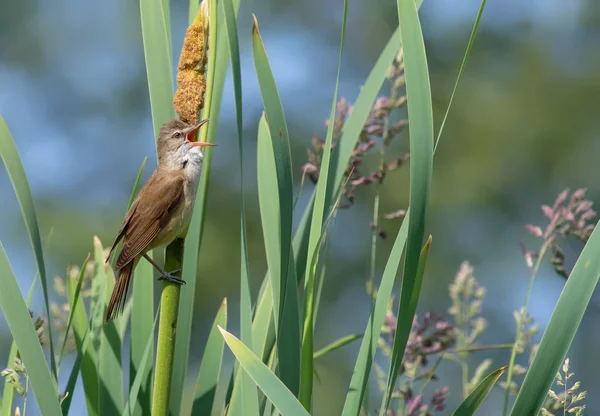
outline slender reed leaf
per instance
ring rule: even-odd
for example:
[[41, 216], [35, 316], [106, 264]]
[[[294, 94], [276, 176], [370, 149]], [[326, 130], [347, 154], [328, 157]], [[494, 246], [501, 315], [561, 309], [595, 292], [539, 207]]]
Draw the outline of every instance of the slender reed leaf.
[[472, 416], [487, 396], [497, 381], [508, 367], [501, 367], [490, 374], [481, 381], [478, 385], [464, 400], [453, 414], [453, 416]]
[[315, 352], [313, 357], [315, 360], [319, 358], [324, 356], [329, 353], [337, 350], [363, 337], [363, 334], [352, 334], [338, 339], [327, 345]]
[[[101, 325], [101, 329], [100, 344], [98, 356], [99, 396], [99, 414], [122, 414], [124, 402], [123, 391], [124, 391], [122, 370], [121, 363], [121, 339], [119, 334], [123, 318], [121, 316], [119, 319], [111, 320]], [[95, 239], [95, 253], [96, 267], [98, 271], [95, 278], [103, 277], [105, 279], [104, 288], [102, 299], [107, 303], [110, 299], [115, 283], [115, 278], [112, 269], [104, 263], [103, 258], [104, 249], [99, 240]]]
[[215, 395], [221, 370], [224, 346], [224, 341], [219, 331], [218, 327], [227, 328], [227, 300], [224, 299], [218, 311], [211, 328], [202, 359], [201, 364], [196, 383], [192, 385], [194, 395], [190, 401], [190, 406], [183, 405], [182, 414], [203, 415], [210, 415], [214, 406]]
[[[128, 399], [124, 407], [124, 411], [123, 413], [130, 416], [136, 413], [137, 408], [136, 402], [138, 402], [138, 398], [142, 385], [145, 381], [146, 375], [142, 372], [138, 372], [131, 385]], [[152, 362], [152, 357], [151, 352], [153, 348], [154, 340], [154, 332], [159, 315], [158, 310], [153, 321], [153, 324], [147, 338], [146, 344], [140, 362], [139, 361], [140, 368], [145, 368], [147, 364]]]
[[[95, 348], [86, 348], [92, 341], [91, 320], [88, 319], [83, 300], [80, 296], [75, 303], [75, 296], [76, 286], [72, 279], [67, 279], [67, 291], [69, 299], [70, 309], [73, 310], [73, 318], [72, 325], [78, 357], [75, 364], [80, 365], [82, 379], [88, 415], [98, 415], [98, 389], [97, 355]], [[73, 391], [68, 388], [74, 389], [75, 385], [70, 383], [70, 377], [65, 394], [68, 394], [61, 404], [63, 414], [68, 414], [72, 398]], [[81, 354], [81, 364], [76, 364]], [[99, 283], [93, 281], [92, 285]], [[73, 375], [74, 368], [71, 372]]]
[[[60, 364], [61, 364], [64, 353], [65, 348], [75, 312], [75, 308], [70, 308], [66, 327], [65, 332], [61, 346], [58, 359], [58, 364], [60, 370]], [[78, 302], [81, 289], [85, 273], [86, 267], [90, 258], [90, 252], [87, 256], [81, 267], [76, 286], [72, 304], [77, 304]], [[66, 279], [70, 279], [70, 277], [67, 273]]]
[[[368, 77], [345, 124], [341, 137], [331, 155], [331, 170], [335, 172], [333, 183], [333, 193], [337, 192], [346, 172], [348, 163], [363, 127], [370, 113], [372, 106], [385, 79], [391, 64], [400, 46], [399, 30], [395, 31], [385, 47]], [[253, 323], [254, 340], [260, 339], [265, 341], [258, 344], [262, 350], [255, 352], [264, 359], [269, 356], [273, 344], [274, 336], [273, 327], [271, 323], [273, 305], [271, 296], [263, 296], [262, 293], [271, 290], [271, 281], [267, 275], [262, 285]], [[315, 194], [313, 193], [295, 234], [292, 244], [297, 266], [296, 274], [300, 279], [304, 274], [306, 262], [310, 220], [312, 216], [312, 206], [314, 202]]]
[[250, 375], [257, 385], [265, 394], [282, 416], [297, 416], [310, 415], [302, 406], [302, 405], [291, 392], [260, 359], [237, 338], [223, 329], [220, 329], [227, 344], [244, 370]]
[[[206, 199], [209, 185], [212, 156], [212, 148], [207, 148], [205, 154], [199, 188], [189, 229], [185, 244], [186, 249], [184, 254], [183, 271], [183, 278], [187, 283], [185, 290], [181, 291], [178, 316], [178, 329], [175, 347], [175, 357], [173, 365], [173, 376], [170, 405], [170, 409], [173, 414], [180, 414], [179, 405], [182, 401], [182, 395], [187, 375], [192, 326], [198, 269], [198, 256], [202, 240], [206, 210]], [[214, 143], [219, 119], [219, 113], [229, 56], [227, 52], [227, 39], [223, 13], [217, 13], [217, 7], [211, 7], [210, 21], [218, 24], [211, 24], [209, 30], [209, 80], [205, 97], [208, 106], [204, 108], [203, 118], [210, 118], [206, 132], [206, 137], [202, 137], [202, 141]], [[236, 17], [239, 9], [240, 0], [233, 0], [234, 12]]]
[[[272, 288], [271, 295], [272, 305], [279, 305], [283, 312], [281, 318], [285, 317], [285, 323], [274, 321], [277, 333], [277, 351], [280, 364], [278, 368], [280, 377], [288, 387], [292, 386], [291, 391], [297, 393], [299, 388], [300, 342], [300, 329], [296, 277], [291, 258], [288, 268], [281, 261], [281, 251], [286, 249], [280, 243], [280, 225], [284, 221], [280, 214], [281, 201], [276, 172], [276, 160], [269, 127], [264, 114], [259, 121], [257, 157], [259, 203], [267, 260]], [[290, 283], [284, 285], [278, 277], [287, 275]], [[283, 299], [280, 294], [281, 287], [287, 292]], [[275, 312], [273, 316], [276, 320], [278, 316], [278, 308], [274, 308]], [[287, 273], [282, 273], [285, 268]], [[263, 333], [267, 331], [265, 327]]]
[[169, 26], [167, 22], [168, 6], [164, 7], [165, 3], [168, 5], [168, 0], [140, 0], [140, 11], [143, 43], [149, 94], [155, 138], [157, 138], [160, 128], [164, 122], [175, 116], [172, 100], [174, 94], [173, 89], [172, 60], [170, 50], [170, 39]]
[[52, 324], [50, 318], [51, 316], [48, 293], [48, 286], [43, 253], [41, 238], [31, 190], [17, 149], [4, 118], [0, 114], [0, 157], [4, 164], [17, 198], [28, 234], [35, 258], [42, 287], [48, 322], [47, 323], [48, 342], [50, 349], [50, 367], [55, 383], [57, 376], [57, 370], [56, 359], [54, 349]]
[[[278, 215], [262, 226], [274, 227], [278, 234], [276, 242], [266, 245], [266, 250], [272, 254], [268, 258], [269, 272], [273, 289], [273, 307], [276, 312], [275, 319], [277, 346], [279, 360], [278, 375], [287, 387], [295, 394], [299, 391], [299, 376], [300, 354], [295, 339], [299, 337], [299, 313], [297, 305], [295, 270], [293, 260], [291, 243], [292, 235], [293, 192], [290, 141], [284, 112], [274, 78], [260, 34], [256, 17], [253, 15], [252, 46], [255, 65], [265, 112], [263, 116], [266, 120], [259, 125], [259, 147], [265, 148], [266, 142], [261, 146], [260, 125], [264, 126], [262, 131], [269, 133], [271, 146], [275, 161], [275, 171], [268, 172], [277, 180]], [[295, 273], [289, 273], [293, 268]], [[268, 124], [268, 129], [264, 128]]]
[[[240, 337], [242, 342], [251, 349], [253, 349], [252, 329], [252, 307], [250, 290], [248, 278], [249, 272], [249, 265], [247, 243], [244, 188], [243, 139], [242, 86], [241, 70], [236, 17], [234, 11], [232, 0], [223, 0], [222, 2], [228, 40], [234, 89], [236, 113], [236, 127], [238, 138], [239, 166], [240, 170], [240, 233], [241, 239], [240, 268]], [[258, 399], [256, 386], [250, 377], [245, 372], [240, 372], [240, 382], [234, 389], [233, 395], [235, 404], [236, 393], [235, 388], [241, 389], [241, 399], [244, 413], [250, 415], [258, 414]]]
[[393, 391], [406, 346], [419, 296], [420, 285], [418, 281], [419, 253], [424, 237], [425, 225], [432, 175], [434, 134], [430, 84], [424, 43], [418, 15], [418, 9], [413, 0], [398, 0], [397, 3], [403, 47], [404, 66], [408, 104], [408, 114], [410, 137], [411, 160], [410, 167], [410, 191], [409, 208], [411, 212], [408, 228], [407, 245], [396, 329], [387, 386], [383, 404], [380, 411], [380, 416], [385, 412]]
[[61, 410], [63, 415], [68, 415], [73, 398], [73, 394], [82, 365], [89, 343], [89, 332], [86, 331], [81, 344], [81, 348], [77, 348], [77, 354], [64, 391], [60, 405], [61, 405]]
[[517, 396], [515, 403], [511, 411], [510, 415], [538, 414], [548, 392], [574, 338], [600, 277], [600, 228], [597, 223], [595, 228], [574, 267], [557, 302], [525, 378]]
[[344, 0], [343, 16], [337, 74], [328, 127], [320, 170], [319, 180], [316, 187], [309, 238], [305, 285], [304, 286], [304, 319], [302, 335], [300, 400], [307, 411], [311, 410], [314, 366], [313, 367], [314, 341], [314, 319], [316, 275], [319, 262], [320, 246], [319, 242], [322, 238], [324, 232], [323, 227], [323, 221], [328, 208], [326, 202], [331, 198], [327, 198], [328, 189], [332, 188], [328, 181], [330, 164], [331, 148], [333, 141], [337, 100], [345, 37], [348, 1]]
[[[3, 416], [13, 416], [13, 411], [12, 409], [15, 389], [13, 385], [5, 379], [3, 394], [0, 408]], [[9, 353], [6, 368], [12, 368], [15, 363], [15, 359], [18, 351], [15, 340], [13, 339]], [[37, 272], [32, 283], [25, 303], [27, 308], [29, 309], [39, 275]]]
[[0, 306], [16, 344], [22, 361], [27, 371], [29, 380], [39, 407], [44, 410], [44, 415], [61, 415], [56, 386], [47, 365], [45, 357], [28, 309], [22, 295], [3, 246], [0, 241], [0, 281], [2, 289], [0, 293]]
[[[371, 316], [370, 316], [361, 346], [344, 406], [343, 415], [346, 416], [359, 414], [361, 404], [366, 388], [371, 367], [386, 309], [391, 293], [406, 240], [408, 219], [410, 210], [408, 210], [393, 247], [384, 271]], [[367, 86], [372, 86], [377, 84], [368, 84], [374, 75], [379, 75], [382, 84], [387, 72], [386, 60], [382, 59], [386, 51], [390, 52], [387, 62], [391, 62], [395, 53], [393, 41], [397, 33], [395, 33], [389, 42], [373, 70], [359, 97], [355, 106], [346, 123], [346, 132], [353, 120], [353, 116], [357, 115], [358, 102], [368, 90]], [[459, 83], [471, 49], [479, 22], [480, 13], [475, 22], [454, 88], [455, 91]], [[441, 136], [446, 123], [442, 123], [437, 137], [436, 146]], [[344, 165], [338, 167], [337, 171], [341, 176], [344, 171]], [[353, 128], [362, 128], [363, 120], [361, 124], [352, 124]], [[445, 113], [449, 113], [452, 102], [451, 99]], [[416, 4], [419, 8], [423, 0], [416, 0]], [[347, 149], [345, 153], [350, 154], [352, 149]], [[363, 101], [362, 105], [371, 105], [367, 102]], [[400, 39], [398, 35], [397, 42], [400, 47]], [[373, 97], [378, 92], [374, 91]]]

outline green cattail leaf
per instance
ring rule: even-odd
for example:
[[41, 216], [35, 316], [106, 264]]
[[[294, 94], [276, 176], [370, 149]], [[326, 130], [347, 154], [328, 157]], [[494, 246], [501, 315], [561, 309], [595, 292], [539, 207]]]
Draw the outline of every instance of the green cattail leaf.
[[202, 358], [201, 364], [196, 383], [191, 386], [194, 388], [192, 399], [189, 403], [194, 405], [187, 408], [184, 404], [182, 414], [203, 415], [210, 415], [215, 405], [215, 395], [220, 375], [224, 348], [224, 341], [219, 331], [219, 327], [227, 328], [227, 300], [224, 299], [219, 309], [212, 325]]
[[577, 261], [569, 277], [554, 309], [516, 399], [510, 414], [514, 416], [528, 414], [537, 414], [540, 410], [550, 388], [574, 338], [600, 277], [600, 228], [597, 223], [595, 228]]
[[225, 330], [221, 329], [225, 341], [233, 353], [245, 372], [249, 374], [256, 384], [263, 392], [282, 416], [308, 416], [309, 414], [303, 407], [293, 394], [257, 356], [237, 338]]
[[57, 369], [53, 338], [53, 330], [50, 318], [51, 317], [48, 293], [48, 285], [43, 253], [41, 238], [33, 199], [27, 178], [17, 149], [4, 118], [0, 114], [0, 157], [4, 164], [17, 198], [28, 234], [33, 251], [42, 287], [48, 322], [47, 323], [48, 339], [50, 350], [50, 366], [51, 372], [56, 384], [57, 374]]
[[26, 304], [22, 296], [17, 282], [2, 244], [0, 242], [0, 284], [2, 288], [0, 292], [0, 308], [7, 322], [12, 335], [15, 341], [22, 361], [26, 369], [33, 393], [40, 408], [44, 410], [44, 415], [57, 416], [62, 415], [58, 399], [58, 392], [54, 381], [49, 369], [39, 340]]
[[503, 367], [496, 370], [483, 379], [477, 386], [464, 400], [453, 414], [453, 416], [472, 416], [487, 396], [497, 381], [508, 367]]

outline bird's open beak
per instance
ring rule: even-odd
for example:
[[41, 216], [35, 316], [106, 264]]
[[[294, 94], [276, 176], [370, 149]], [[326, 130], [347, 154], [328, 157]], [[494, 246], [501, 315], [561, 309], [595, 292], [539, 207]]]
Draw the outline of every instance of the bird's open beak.
[[204, 147], [209, 147], [216, 146], [215, 144], [211, 143], [200, 142], [196, 141], [195, 133], [198, 131], [200, 127], [209, 121], [210, 120], [206, 119], [201, 121], [192, 128], [186, 133], [186, 140], [192, 144], [193, 146]]

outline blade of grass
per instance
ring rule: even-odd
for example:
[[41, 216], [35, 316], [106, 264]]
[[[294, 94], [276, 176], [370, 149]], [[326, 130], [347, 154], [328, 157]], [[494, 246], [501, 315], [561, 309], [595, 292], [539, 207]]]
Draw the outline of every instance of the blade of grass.
[[[350, 157], [364, 125], [370, 113], [372, 106], [389, 70], [389, 66], [392, 62], [400, 46], [399, 30], [396, 30], [385, 47], [368, 77], [355, 103], [353, 110], [349, 115], [340, 139], [332, 153], [331, 170], [335, 172], [333, 184], [335, 188], [333, 192], [337, 192], [344, 177]], [[262, 285], [253, 323], [253, 331], [254, 341], [260, 338], [261, 342], [257, 344], [259, 349], [254, 351], [265, 360], [269, 356], [275, 337], [272, 322], [272, 296], [265, 296], [261, 293], [271, 291], [271, 281], [267, 275]], [[304, 274], [306, 262], [309, 233], [309, 227], [315, 195], [313, 192], [296, 232], [292, 244], [294, 255], [296, 259], [296, 274], [300, 279]]]
[[211, 328], [202, 359], [201, 364], [196, 383], [192, 385], [192, 400], [189, 401], [190, 405], [184, 405], [182, 414], [202, 415], [210, 415], [213, 410], [216, 391], [221, 370], [222, 361], [224, 346], [224, 341], [218, 329], [220, 327], [227, 328], [227, 301], [225, 297], [220, 307]]
[[[128, 399], [124, 407], [124, 414], [128, 415], [132, 415], [140, 410], [136, 404], [138, 401], [138, 396], [146, 377], [143, 372], [138, 372], [132, 383]], [[154, 332], [159, 315], [158, 310], [153, 321], [153, 326], [149, 332], [144, 350], [139, 364], [141, 368], [145, 368], [147, 364], [152, 362], [152, 357], [151, 352], [153, 348], [154, 340]]]
[[[259, 202], [267, 260], [272, 288], [271, 295], [271, 305], [275, 305], [273, 317], [277, 343], [277, 352], [281, 365], [277, 368], [280, 377], [292, 392], [298, 393], [299, 383], [300, 347], [300, 333], [297, 289], [295, 273], [291, 264], [291, 259], [287, 259], [289, 267], [282, 263], [281, 250], [287, 250], [280, 243], [281, 239], [280, 226], [284, 220], [280, 215], [280, 190], [277, 182], [276, 163], [270, 130], [264, 114], [259, 120], [257, 158]], [[290, 284], [283, 284], [283, 279], [287, 274]], [[281, 289], [286, 291], [285, 296], [281, 297]], [[280, 317], [279, 310], [283, 311]]]
[[[88, 319], [83, 300], [80, 296], [75, 304], [75, 292], [76, 288], [72, 279], [67, 279], [67, 292], [69, 297], [70, 309], [74, 311], [72, 325], [76, 346], [78, 353], [83, 355], [81, 359], [81, 375], [86, 401], [87, 415], [98, 415], [98, 386], [97, 357], [95, 348], [87, 348], [87, 345], [92, 341], [93, 335], [91, 329], [91, 320]], [[68, 414], [69, 408], [71, 403], [72, 397], [67, 396], [61, 405], [64, 414]], [[67, 387], [66, 393], [72, 396], [73, 390], [69, 391]], [[92, 286], [97, 283], [93, 281]], [[73, 384], [72, 388], [76, 387]]]
[[328, 208], [327, 199], [328, 188], [332, 188], [328, 181], [330, 164], [331, 148], [333, 139], [339, 82], [345, 38], [348, 1], [344, 0], [341, 36], [336, 81], [330, 113], [328, 130], [327, 131], [320, 171], [319, 180], [316, 187], [309, 238], [305, 285], [304, 286], [304, 318], [302, 336], [301, 361], [301, 379], [299, 399], [307, 411], [311, 410], [314, 366], [313, 365], [314, 343], [314, 318], [315, 296], [315, 281], [319, 262], [320, 246], [319, 242], [322, 238], [323, 232], [323, 221]]
[[385, 316], [386, 311], [402, 256], [408, 231], [409, 212], [407, 212], [396, 238], [384, 270], [380, 285], [378, 289], [374, 307], [367, 324], [344, 405], [342, 415], [347, 416], [359, 415], [362, 401], [369, 380], [369, 376]]
[[[270, 134], [272, 150], [274, 156], [278, 195], [278, 217], [270, 221], [267, 226], [275, 226], [278, 234], [276, 245], [266, 246], [267, 251], [271, 252], [269, 267], [271, 279], [273, 298], [278, 355], [280, 364], [278, 368], [279, 376], [286, 386], [295, 394], [299, 391], [299, 366], [300, 356], [295, 339], [299, 337], [299, 312], [297, 306], [297, 297], [293, 299], [296, 289], [296, 280], [290, 272], [292, 268], [292, 249], [291, 245], [292, 233], [293, 194], [290, 141], [285, 116], [275, 81], [260, 34], [256, 17], [253, 14], [252, 45], [254, 61], [265, 112], [264, 117], [268, 121], [268, 129], [264, 130]], [[276, 251], [278, 256], [277, 261], [273, 257]], [[278, 223], [272, 223], [278, 219]], [[262, 125], [267, 125], [265, 121]]]
[[170, 50], [170, 36], [167, 23], [164, 4], [169, 0], [140, 0], [140, 10], [142, 34], [150, 100], [155, 139], [163, 123], [176, 115], [172, 104], [173, 90], [172, 60]]
[[[64, 335], [59, 354], [58, 365], [60, 370], [60, 367], [64, 353], [64, 351], [67, 341], [75, 311], [74, 308], [70, 308], [69, 313], [67, 324]], [[87, 256], [81, 267], [77, 283], [75, 290], [73, 304], [77, 304], [79, 297], [82, 285], [86, 267], [90, 258], [90, 252]], [[67, 275], [66, 279], [70, 279], [70, 276]]]
[[314, 354], [313, 359], [318, 359], [329, 353], [339, 349], [363, 337], [363, 334], [352, 334], [338, 339], [318, 350]]
[[220, 329], [227, 344], [244, 370], [250, 375], [257, 385], [265, 394], [282, 416], [308, 416], [309, 414], [303, 407], [293, 394], [258, 357], [239, 340], [233, 335], [222, 329]]
[[[107, 321], [103, 326], [100, 321], [101, 329], [100, 344], [98, 356], [99, 396], [99, 414], [122, 414], [124, 402], [123, 393], [124, 388], [123, 383], [123, 376], [121, 366], [121, 340], [119, 334], [121, 324], [126, 324], [120, 319]], [[95, 257], [98, 269], [104, 269], [103, 273], [105, 280], [103, 296], [101, 297], [107, 304], [110, 299], [115, 283], [115, 278], [112, 269], [103, 262], [104, 250], [102, 245], [98, 239], [95, 240]]]
[[[2, 398], [0, 402], [0, 414], [7, 416], [12, 416], [12, 408], [14, 397], [14, 386], [5, 380], [4, 388]], [[17, 353], [17, 347], [13, 338], [9, 352], [7, 364], [5, 368], [9, 368], [13, 367]], [[31, 302], [36, 284], [39, 278], [39, 272], [37, 272], [30, 288], [26, 302], [27, 309], [30, 307]], [[54, 229], [51, 227], [46, 240], [46, 244], [43, 251], [47, 251], [51, 240]]]
[[[13, 385], [8, 382], [8, 379], [6, 379], [4, 385], [3, 395], [1, 404], [0, 408], [4, 416], [13, 416], [12, 407], [14, 398], [14, 394], [15, 390]], [[15, 340], [13, 339], [8, 357], [8, 361], [5, 368], [11, 368], [14, 366], [17, 353], [18, 352]], [[39, 275], [37, 272], [32, 283], [25, 303], [27, 308], [29, 309], [33, 295]]]
[[16, 344], [22, 361], [27, 371], [29, 380], [39, 407], [44, 410], [44, 415], [61, 415], [56, 385], [48, 368], [44, 354], [27, 307], [22, 295], [3, 246], [0, 241], [0, 281], [2, 289], [0, 293], [0, 306]]
[[464, 400], [453, 414], [453, 416], [472, 416], [487, 396], [497, 381], [508, 367], [501, 367], [490, 374], [481, 381], [478, 385]]
[[[202, 241], [206, 211], [206, 199], [208, 191], [210, 178], [210, 169], [212, 158], [212, 148], [208, 148], [205, 154], [199, 188], [194, 207], [194, 211], [185, 244], [186, 248], [184, 255], [183, 268], [183, 279], [187, 282], [186, 289], [182, 291], [179, 304], [178, 321], [178, 329], [175, 347], [175, 357], [173, 365], [173, 377], [171, 393], [170, 410], [173, 414], [180, 414], [178, 406], [182, 401], [182, 396], [187, 375], [192, 326], [198, 269], [198, 255]], [[220, 107], [228, 62], [227, 41], [222, 13], [217, 13], [217, 7], [211, 7], [211, 22], [217, 21], [217, 25], [211, 24], [209, 30], [209, 80], [205, 97], [207, 105], [204, 109], [203, 118], [210, 118], [207, 129], [203, 129], [201, 141], [214, 143], [219, 119]], [[233, 0], [234, 12], [237, 17], [240, 0]]]
[[597, 224], [594, 230], [577, 261], [567, 281], [550, 318], [532, 362], [526, 375], [510, 415], [537, 414], [543, 404], [548, 392], [574, 338], [600, 277], [600, 228]]
[[[238, 143], [240, 178], [240, 234], [241, 238], [240, 283], [240, 337], [242, 342], [251, 349], [253, 349], [252, 329], [252, 304], [248, 277], [249, 273], [245, 208], [244, 187], [243, 142], [242, 82], [241, 75], [240, 54], [238, 41], [237, 24], [232, 0], [222, 0], [226, 28], [233, 81], [236, 111], [236, 127], [238, 138]], [[248, 375], [242, 372], [239, 386], [244, 414], [258, 415], [259, 406], [256, 386]]]
[[52, 326], [50, 319], [52, 315], [50, 309], [48, 293], [48, 286], [43, 253], [41, 238], [33, 199], [27, 177], [17, 149], [4, 118], [0, 114], [0, 157], [4, 164], [17, 198], [28, 234], [34, 255], [42, 287], [47, 317], [48, 320], [47, 325], [48, 341], [50, 349], [50, 367], [52, 375], [56, 384], [57, 374], [57, 368], [54, 348]]
[[[406, 241], [409, 214], [408, 210], [389, 257], [384, 271], [371, 316], [370, 316], [361, 346], [344, 406], [343, 416], [358, 415], [367, 383], [382, 326], [387, 304], [389, 300]], [[363, 89], [355, 106], [346, 123], [346, 132], [352, 127], [352, 131], [363, 128], [365, 117], [361, 124], [354, 124], [353, 116], [357, 114], [358, 103], [365, 93], [371, 92], [374, 98], [378, 91], [369, 89], [376, 87], [377, 83], [369, 84], [372, 76], [379, 75], [380, 80], [379, 86], [383, 82], [388, 67], [392, 60], [396, 50], [400, 45], [400, 37], [395, 33], [382, 54]], [[457, 89], [472, 46], [480, 18], [480, 13], [475, 22], [453, 91]], [[445, 122], [441, 125], [436, 142], [436, 148], [445, 126]], [[344, 171], [344, 165], [338, 165], [337, 171], [341, 176]], [[397, 48], [393, 50], [393, 40], [397, 36]], [[450, 99], [445, 115], [449, 113], [452, 102]], [[344, 154], [350, 154], [353, 148], [346, 148]], [[423, 0], [416, 0], [416, 4], [419, 8]], [[382, 59], [387, 50], [389, 54], [386, 60]], [[370, 105], [369, 101], [361, 101], [362, 105]]]
[[431, 93], [425, 48], [416, 5], [413, 0], [398, 0], [397, 4], [403, 48], [404, 67], [406, 82], [406, 91], [408, 102], [408, 113], [411, 156], [410, 171], [410, 188], [409, 207], [412, 216], [409, 221], [404, 268], [396, 329], [387, 386], [383, 404], [380, 410], [380, 416], [385, 412], [393, 391], [412, 324], [420, 292], [420, 282], [418, 282], [419, 255], [425, 232], [425, 222], [431, 185], [434, 136]]
[[60, 404], [62, 413], [64, 415], [69, 415], [70, 406], [72, 402], [73, 394], [79, 375], [89, 343], [89, 332], [86, 331], [81, 343], [81, 348], [77, 348], [77, 355], [69, 376], [65, 390], [63, 394], [63, 398]]

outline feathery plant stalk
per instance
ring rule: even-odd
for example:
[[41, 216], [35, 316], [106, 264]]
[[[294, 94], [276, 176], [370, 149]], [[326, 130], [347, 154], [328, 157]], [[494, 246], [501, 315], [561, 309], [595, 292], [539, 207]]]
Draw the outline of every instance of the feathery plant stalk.
[[534, 265], [533, 266], [525, 299], [522, 307], [518, 314], [519, 318], [517, 324], [517, 328], [514, 342], [512, 345], [511, 353], [507, 372], [506, 387], [502, 414], [506, 415], [509, 409], [508, 405], [510, 394], [510, 389], [514, 367], [518, 346], [522, 331], [529, 299], [532, 291], [533, 283], [538, 272], [542, 262], [545, 257], [547, 252], [551, 245], [552, 241], [550, 240], [545, 240], [541, 248]]
[[[172, 371], [173, 365], [176, 330], [177, 326], [177, 320], [180, 292], [180, 285], [169, 281], [163, 281], [161, 296], [161, 308], [158, 335], [157, 350], [157, 354], [154, 377], [154, 384], [152, 404], [152, 415], [167, 415], [168, 413]], [[172, 270], [181, 269], [184, 249], [184, 239], [178, 238], [167, 247], [165, 266], [166, 270]], [[181, 272], [179, 272], [177, 277], [181, 278]]]

